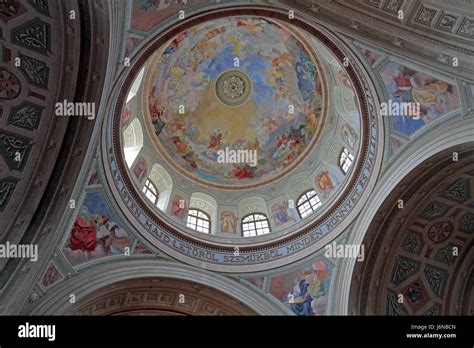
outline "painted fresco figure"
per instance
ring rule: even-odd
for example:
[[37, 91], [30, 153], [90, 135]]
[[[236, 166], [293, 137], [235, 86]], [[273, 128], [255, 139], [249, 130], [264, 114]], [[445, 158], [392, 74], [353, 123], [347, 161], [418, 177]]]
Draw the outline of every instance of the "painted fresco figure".
[[150, 98], [150, 110], [153, 126], [155, 130], [155, 134], [158, 135], [160, 134], [162, 130], [165, 125], [165, 109], [163, 106], [159, 106], [157, 103], [156, 98], [152, 97], [154, 98]]
[[[317, 300], [320, 297], [326, 294], [326, 290], [323, 283], [323, 280], [329, 273], [314, 270], [310, 268], [306, 268], [303, 273], [304, 278], [299, 281], [295, 278], [295, 285], [292, 293], [288, 294], [293, 296], [293, 303], [291, 303], [291, 308], [294, 313], [298, 315], [312, 315], [316, 312]], [[317, 276], [319, 272], [320, 276]]]
[[396, 83], [397, 89], [394, 93], [394, 96], [400, 98], [402, 102], [412, 102], [419, 103], [423, 114], [425, 117], [427, 114], [427, 109], [433, 107], [440, 113], [444, 113], [442, 97], [444, 93], [448, 91], [449, 86], [446, 82], [437, 80], [423, 86], [417, 87], [413, 85], [412, 78], [405, 76], [398, 76], [393, 78], [394, 82]]
[[92, 223], [86, 220], [78, 214], [71, 233], [70, 239], [71, 249], [74, 250], [90, 251], [90, 252], [95, 250], [97, 244], [97, 240], [96, 223]]
[[233, 212], [229, 211], [226, 211], [221, 214], [221, 231], [223, 232], [236, 234], [236, 218]]
[[135, 176], [141, 183], [147, 176], [147, 164], [144, 158], [140, 157], [137, 162], [133, 170]]
[[185, 212], [186, 208], [186, 203], [184, 199], [181, 196], [175, 195], [172, 200], [171, 213], [174, 216], [180, 217], [180, 218], [184, 217]]
[[288, 213], [288, 201], [285, 200], [284, 202], [275, 204], [272, 206], [272, 210], [274, 219], [276, 225], [280, 225], [285, 223], [291, 220], [292, 218]]
[[316, 182], [319, 189], [323, 195], [325, 197], [326, 197], [334, 190], [334, 186], [330, 178], [329, 173], [326, 169], [318, 176]]
[[313, 314], [311, 304], [313, 300], [312, 296], [308, 292], [309, 285], [305, 278], [295, 285], [295, 288], [293, 294], [295, 303], [291, 303], [291, 308], [294, 313], [298, 315], [304, 315], [308, 316]]

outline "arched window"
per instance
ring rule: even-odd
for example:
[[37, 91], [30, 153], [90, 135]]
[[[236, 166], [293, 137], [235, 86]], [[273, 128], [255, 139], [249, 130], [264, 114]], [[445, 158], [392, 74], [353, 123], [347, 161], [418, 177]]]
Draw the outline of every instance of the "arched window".
[[149, 174], [149, 179], [155, 187], [158, 193], [158, 199], [155, 205], [161, 210], [165, 212], [171, 199], [171, 195], [173, 188], [173, 181], [169, 173], [164, 167], [159, 164], [155, 163], [152, 168]]
[[129, 93], [127, 97], [126, 103], [130, 103], [128, 102], [133, 99], [137, 94], [140, 88], [140, 86], [143, 80], [145, 69], [145, 67], [143, 67], [135, 79], [130, 89]]
[[344, 147], [342, 152], [341, 152], [339, 164], [344, 173], [347, 173], [354, 160], [354, 156], [345, 148]]
[[297, 202], [297, 207], [299, 214], [301, 218], [304, 218], [311, 214], [315, 211], [320, 207], [322, 206], [322, 204], [320, 198], [319, 198], [314, 190], [311, 190], [306, 192], [301, 195]]
[[242, 219], [242, 232], [244, 237], [249, 237], [261, 235], [269, 233], [270, 231], [268, 218], [265, 215], [257, 213], [253, 213], [248, 215]]
[[143, 133], [140, 121], [138, 118], [134, 118], [127, 128], [122, 132], [123, 140], [123, 150], [126, 163], [129, 168], [131, 168], [135, 160], [138, 156], [140, 151], [143, 146]]
[[207, 214], [200, 210], [194, 209], [189, 209], [187, 219], [187, 227], [188, 227], [199, 232], [208, 233], [210, 233], [211, 227], [210, 218]]
[[156, 205], [158, 201], [158, 198], [159, 194], [157, 189], [155, 185], [148, 179], [147, 179], [144, 186], [142, 190], [145, 195], [152, 203]]

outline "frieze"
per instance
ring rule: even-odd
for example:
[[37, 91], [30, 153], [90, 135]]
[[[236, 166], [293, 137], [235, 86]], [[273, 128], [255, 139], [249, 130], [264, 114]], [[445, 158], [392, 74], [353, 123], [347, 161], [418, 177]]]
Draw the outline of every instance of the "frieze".
[[223, 252], [202, 247], [179, 238], [168, 232], [152, 220], [142, 212], [120, 177], [115, 182], [123, 200], [126, 204], [129, 210], [148, 231], [161, 242], [173, 249], [195, 259], [203, 261], [210, 261], [221, 264], [257, 264], [263, 261], [279, 259], [307, 247], [317, 240], [326, 235], [340, 222], [351, 209], [363, 192], [363, 185], [359, 185], [361, 189], [353, 195], [346, 204], [335, 213], [335, 217], [319, 227], [310, 231], [311, 232], [284, 245], [272, 250], [246, 252], [245, 250], [239, 251], [239, 255], [235, 255], [235, 251], [232, 247], [228, 252]]

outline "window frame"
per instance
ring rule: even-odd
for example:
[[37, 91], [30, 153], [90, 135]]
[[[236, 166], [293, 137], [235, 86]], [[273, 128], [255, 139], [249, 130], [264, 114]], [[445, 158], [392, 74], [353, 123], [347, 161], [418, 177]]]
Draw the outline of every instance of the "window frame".
[[[258, 212], [254, 212], [244, 216], [241, 220], [241, 227], [242, 237], [247, 238], [256, 237], [264, 235], [271, 233], [270, 222], [270, 221], [266, 215], [266, 214]], [[244, 224], [253, 224], [255, 235], [251, 235], [245, 236], [244, 232], [253, 231], [251, 230], [244, 231]], [[264, 227], [262, 228], [263, 227], [258, 228], [256, 223], [258, 222], [262, 222], [265, 221], [267, 225], [268, 232], [263, 233], [259, 234], [256, 232], [260, 229], [265, 229]], [[254, 221], [244, 222], [244, 220], [251, 216], [254, 216]], [[258, 214], [259, 215], [263, 217], [263, 219], [257, 220], [255, 218]]]
[[[209, 214], [202, 210], [197, 208], [189, 208], [186, 217], [186, 227], [191, 229], [197, 232], [202, 233], [211, 234], [211, 230], [212, 224], [211, 218]], [[208, 231], [199, 231], [198, 228], [200, 227], [204, 229], [204, 227], [202, 226], [198, 226], [198, 225], [199, 220], [200, 221], [208, 222]], [[193, 223], [189, 223], [189, 217], [192, 217], [196, 219], [196, 223], [194, 223], [194, 227], [188, 225]], [[207, 219], [207, 220], [198, 215], [200, 214], [199, 213], [203, 214]], [[190, 213], [194, 211], [198, 212], [197, 213], [196, 215], [190, 214]]]
[[[142, 189], [142, 191], [147, 198], [155, 205], [158, 203], [159, 197], [159, 191], [156, 185], [148, 178], [147, 178], [144, 185]], [[155, 197], [154, 200], [154, 201], [147, 196], [147, 192], [151, 192], [151, 194]], [[150, 187], [154, 189], [153, 190], [151, 189], [150, 188]], [[154, 190], [155, 192], [152, 191]]]
[[[296, 202], [296, 209], [298, 212], [300, 219], [304, 219], [311, 215], [316, 211], [322, 206], [322, 202], [317, 193], [313, 188], [302, 193], [298, 198]], [[307, 202], [310, 206], [310, 210], [306, 209], [303, 213], [300, 211], [300, 207], [302, 207]], [[311, 202], [312, 197], [316, 199], [316, 206], [314, 206]], [[308, 197], [308, 193], [309, 193], [314, 191], [314, 195]], [[307, 212], [310, 211], [308, 214], [303, 217], [302, 214]], [[306, 198], [303, 202], [299, 202], [304, 198]]]
[[[339, 166], [345, 175], [346, 175], [354, 162], [354, 155], [345, 147], [344, 146], [341, 152], [340, 151], [339, 162]], [[343, 161], [343, 156], [345, 156], [344, 160]], [[344, 169], [346, 166], [347, 165], [347, 169]]]

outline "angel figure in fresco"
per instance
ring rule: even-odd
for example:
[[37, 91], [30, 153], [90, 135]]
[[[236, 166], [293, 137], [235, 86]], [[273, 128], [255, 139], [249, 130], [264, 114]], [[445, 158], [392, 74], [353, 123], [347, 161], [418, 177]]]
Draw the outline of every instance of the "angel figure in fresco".
[[[126, 232], [122, 230], [118, 231], [118, 227], [116, 223], [111, 223], [109, 217], [105, 215], [99, 215], [95, 214], [91, 215], [86, 211], [78, 215], [72, 229], [69, 241], [71, 251], [81, 251], [90, 255], [107, 255], [110, 251], [111, 245], [115, 248], [122, 246], [124, 247], [128, 245], [130, 241]], [[123, 251], [123, 248], [119, 249]]]
[[109, 221], [104, 225], [106, 227], [100, 230], [101, 234], [99, 238], [99, 241], [105, 253], [120, 254], [124, 253], [125, 247], [129, 246], [130, 240], [126, 231], [119, 227], [117, 223]]
[[441, 98], [444, 93], [448, 90], [449, 86], [446, 82], [440, 81], [436, 81], [431, 83], [424, 86], [420, 87], [413, 88], [412, 94], [414, 102], [420, 103], [421, 109], [427, 109], [431, 107], [435, 107], [439, 113], [444, 112], [443, 107], [443, 102]]
[[183, 141], [182, 142], [180, 138], [179, 141], [175, 142], [176, 149], [177, 153], [184, 156], [189, 153], [192, 152], [192, 146], [190, 142], [186, 140]]
[[249, 165], [242, 166], [235, 164], [234, 163], [232, 172], [232, 176], [241, 180], [241, 179], [252, 178], [254, 177], [254, 173], [256, 168]]
[[285, 133], [281, 134], [277, 137], [277, 143], [276, 145], [277, 149], [283, 147], [281, 146], [286, 146], [289, 140], [288, 135]]
[[378, 59], [379, 55], [374, 52], [371, 51], [367, 49], [362, 49], [362, 51], [365, 57], [370, 64], [371, 65], [373, 65], [376, 61]]
[[343, 69], [340, 69], [337, 73], [337, 78], [338, 80], [342, 85], [350, 90], [353, 90], [353, 87], [348, 75], [347, 74]]
[[279, 144], [277, 144], [277, 149], [273, 152], [272, 156], [272, 160], [276, 161], [274, 162], [279, 162], [283, 157], [284, 159], [286, 152], [287, 154], [287, 149], [289, 149], [289, 147], [287, 143], [287, 141], [283, 142], [279, 142]]
[[130, 105], [126, 105], [122, 112], [122, 119], [121, 124], [122, 130], [126, 129], [126, 128], [128, 124], [128, 120], [131, 115]]
[[319, 123], [318, 119], [319, 115], [317, 111], [318, 110], [312, 110], [307, 114], [308, 116], [306, 128], [308, 133], [311, 134], [315, 132]]
[[278, 124], [273, 118], [269, 117], [265, 117], [263, 120], [263, 127], [266, 133], [267, 134], [271, 134], [278, 128]]
[[185, 124], [184, 134], [185, 134], [187, 138], [192, 140], [197, 132], [198, 131], [198, 127], [196, 125], [189, 121], [188, 120]]
[[312, 307], [312, 303], [314, 299], [311, 295], [309, 289], [314, 287], [315, 280], [314, 277], [310, 277], [312, 271], [305, 271], [304, 278], [300, 280], [295, 279], [295, 284], [292, 292], [287, 295], [287, 299], [289, 299], [290, 306], [293, 312], [297, 315], [306, 316], [313, 315]]
[[224, 136], [227, 135], [227, 131], [225, 135], [223, 135], [220, 129], [217, 129], [210, 134], [209, 141], [208, 149], [211, 150], [217, 150], [220, 148], [221, 144], [221, 142]]

